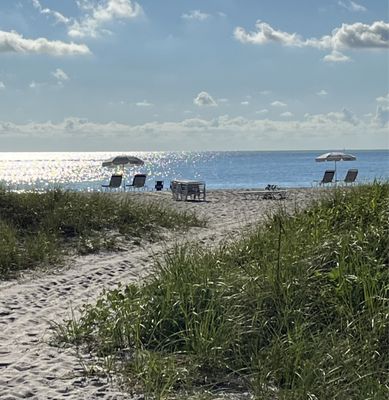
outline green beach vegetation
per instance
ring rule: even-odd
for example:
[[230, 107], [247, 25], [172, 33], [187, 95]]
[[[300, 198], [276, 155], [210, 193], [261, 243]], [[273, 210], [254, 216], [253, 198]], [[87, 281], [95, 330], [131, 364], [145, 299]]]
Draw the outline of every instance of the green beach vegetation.
[[115, 374], [129, 388], [146, 394], [147, 398], [186, 398], [211, 399], [219, 391], [250, 392], [257, 399], [307, 399], [311, 400], [344, 399], [386, 399], [389, 392], [389, 183], [376, 183], [349, 189], [334, 190], [329, 197], [291, 216], [281, 210], [239, 241], [211, 251], [194, 246], [178, 247], [155, 267], [154, 273], [141, 285], [134, 284], [105, 293], [95, 304], [83, 307], [80, 317], [57, 327], [57, 341], [69, 343], [95, 355], [98, 361], [85, 367], [89, 373]]
[[123, 240], [138, 240], [144, 238], [151, 240], [157, 238], [161, 228], [169, 228], [180, 227], [185, 220], [185, 225], [194, 225], [201, 226], [205, 223], [192, 214], [184, 214], [151, 202], [140, 202], [124, 197], [118, 197], [102, 193], [81, 193], [56, 190], [41, 193], [37, 192], [17, 193], [0, 188], [0, 280], [16, 276], [22, 271], [44, 265], [45, 267], [59, 263], [65, 254], [84, 254], [97, 252], [104, 249], [114, 251]]

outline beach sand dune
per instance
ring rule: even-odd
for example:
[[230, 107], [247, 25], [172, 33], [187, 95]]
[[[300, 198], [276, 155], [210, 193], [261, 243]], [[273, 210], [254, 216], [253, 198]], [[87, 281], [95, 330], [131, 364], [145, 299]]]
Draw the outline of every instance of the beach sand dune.
[[230, 240], [279, 207], [286, 207], [291, 213], [297, 207], [303, 207], [323, 192], [317, 190], [302, 189], [291, 190], [288, 199], [284, 201], [268, 200], [246, 200], [236, 191], [224, 190], [209, 192], [207, 202], [174, 202], [168, 192], [152, 192], [124, 194], [145, 201], [156, 201], [181, 210], [193, 211], [206, 220], [208, 225], [204, 228], [193, 228], [188, 231], [166, 232], [163, 240], [153, 243], [128, 244], [127, 248], [121, 252], [75, 257], [67, 260], [66, 267], [53, 274], [28, 275], [17, 281], [0, 283], [0, 400], [29, 398], [34, 399], [120, 399], [128, 398], [105, 378], [84, 378], [79, 358], [72, 349], [59, 349], [48, 344], [52, 338], [51, 325], [53, 321], [58, 323], [70, 317], [83, 304], [94, 302], [104, 289], [115, 289], [118, 285], [138, 281], [145, 277], [152, 266], [155, 259], [161, 257], [176, 242], [192, 241], [208, 246], [214, 246], [225, 240]]

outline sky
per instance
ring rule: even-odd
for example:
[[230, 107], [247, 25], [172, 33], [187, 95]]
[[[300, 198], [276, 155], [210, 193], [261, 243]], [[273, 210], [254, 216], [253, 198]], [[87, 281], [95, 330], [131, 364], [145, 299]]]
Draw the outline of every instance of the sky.
[[228, 150], [389, 149], [389, 0], [137, 0], [0, 0], [0, 151], [109, 151]]

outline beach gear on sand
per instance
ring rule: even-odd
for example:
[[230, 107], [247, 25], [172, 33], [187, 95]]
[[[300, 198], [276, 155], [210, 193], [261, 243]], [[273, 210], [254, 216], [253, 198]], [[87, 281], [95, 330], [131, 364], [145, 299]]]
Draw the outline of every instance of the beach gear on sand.
[[156, 180], [158, 181], [155, 181], [155, 190], [157, 191], [161, 191], [163, 189], [164, 185], [164, 181], [160, 180]]
[[347, 184], [354, 183], [357, 177], [358, 173], [358, 169], [349, 169], [347, 172], [347, 173], [343, 182]]
[[279, 200], [283, 200], [287, 199], [288, 195], [288, 191], [284, 189], [279, 189], [277, 185], [273, 185], [269, 184], [265, 188], [264, 190], [247, 190], [238, 192], [239, 195], [242, 195], [245, 200], [254, 199]]
[[172, 180], [170, 186], [172, 191], [172, 195], [174, 200], [182, 200], [187, 201], [188, 199], [193, 200], [201, 200], [206, 201], [206, 185], [204, 181], [184, 180]]
[[[144, 161], [138, 158], [138, 157], [127, 155], [119, 155], [111, 158], [107, 160], [103, 161], [102, 165], [103, 167], [114, 168], [120, 166], [122, 167], [122, 175], [124, 175], [124, 170], [125, 166], [140, 166], [144, 164]], [[125, 181], [123, 178], [123, 188], [125, 191]]]
[[119, 188], [121, 187], [122, 179], [122, 175], [116, 174], [115, 174], [111, 176], [110, 181], [108, 184], [103, 184], [102, 187], [106, 189], [112, 189]]
[[125, 186], [128, 187], [132, 189], [138, 189], [143, 188], [143, 190], [146, 186], [145, 187], [146, 177], [147, 177], [146, 174], [135, 174], [132, 183], [128, 185]]
[[335, 169], [334, 167], [335, 173], [335, 183], [337, 178], [337, 173], [336, 171], [337, 167], [336, 163], [340, 161], [352, 161], [357, 160], [355, 156], [351, 154], [340, 152], [328, 152], [330, 153], [325, 153], [315, 158], [316, 162], [324, 162], [331, 161], [335, 162]]
[[324, 173], [322, 180], [318, 181], [313, 181], [318, 185], [322, 185], [329, 184], [333, 183], [333, 181], [335, 174], [335, 170], [326, 170]]
[[111, 158], [107, 160], [103, 161], [102, 166], [105, 167], [112, 167], [130, 165], [139, 165], [139, 166], [144, 164], [144, 161], [138, 158], [133, 156], [124, 155], [120, 155]]

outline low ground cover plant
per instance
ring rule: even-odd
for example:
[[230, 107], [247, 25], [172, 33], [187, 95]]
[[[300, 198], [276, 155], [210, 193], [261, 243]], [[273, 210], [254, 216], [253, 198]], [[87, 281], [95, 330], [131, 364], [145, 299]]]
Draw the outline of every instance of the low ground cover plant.
[[389, 392], [389, 183], [375, 183], [367, 186], [335, 190], [330, 197], [292, 216], [281, 211], [236, 243], [211, 251], [194, 246], [178, 247], [156, 267], [153, 275], [142, 285], [131, 285], [107, 293], [94, 305], [88, 305], [82, 310], [81, 317], [68, 322], [57, 329], [57, 340], [78, 346], [97, 356], [99, 361], [88, 370], [117, 374], [130, 389], [142, 391], [149, 398], [188, 398], [191, 393], [203, 393], [202, 398], [210, 398], [219, 391], [251, 392], [256, 399], [354, 399], [386, 399]]
[[88, 194], [56, 190], [44, 192], [16, 193], [0, 187], [0, 279], [8, 278], [17, 275], [20, 271], [37, 267], [37, 265], [54, 263], [59, 261], [64, 252], [75, 251], [83, 254], [98, 251], [102, 249], [114, 249], [118, 236], [125, 239], [144, 238], [152, 239], [158, 236], [160, 228], [172, 228], [181, 226], [184, 222], [188, 225], [203, 225], [203, 221], [197, 219], [195, 215], [179, 213], [154, 203], [140, 202], [126, 198], [120, 200], [107, 194], [99, 193], [92, 193]]

